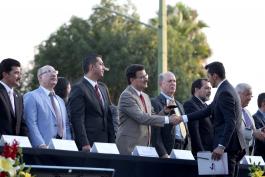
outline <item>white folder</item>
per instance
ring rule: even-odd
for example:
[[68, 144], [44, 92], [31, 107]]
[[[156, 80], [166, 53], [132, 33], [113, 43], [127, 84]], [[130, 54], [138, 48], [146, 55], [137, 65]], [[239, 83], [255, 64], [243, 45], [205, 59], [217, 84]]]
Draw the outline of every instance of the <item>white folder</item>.
[[198, 152], [197, 155], [198, 171], [199, 175], [227, 175], [228, 173], [228, 168], [227, 153], [225, 153], [222, 155], [221, 159], [217, 161], [213, 160], [212, 161], [211, 155], [212, 157], [212, 152], [208, 151], [201, 151], [203, 152]]

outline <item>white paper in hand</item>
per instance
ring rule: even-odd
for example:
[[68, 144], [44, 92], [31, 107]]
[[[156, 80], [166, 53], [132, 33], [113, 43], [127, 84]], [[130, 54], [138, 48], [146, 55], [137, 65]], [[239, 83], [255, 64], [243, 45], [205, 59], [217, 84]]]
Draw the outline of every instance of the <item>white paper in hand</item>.
[[202, 152], [198, 152], [197, 155], [198, 171], [199, 175], [224, 175], [228, 174], [228, 168], [227, 153], [224, 153], [219, 161], [215, 161], [211, 159], [212, 154], [213, 153], [208, 151], [204, 151]]

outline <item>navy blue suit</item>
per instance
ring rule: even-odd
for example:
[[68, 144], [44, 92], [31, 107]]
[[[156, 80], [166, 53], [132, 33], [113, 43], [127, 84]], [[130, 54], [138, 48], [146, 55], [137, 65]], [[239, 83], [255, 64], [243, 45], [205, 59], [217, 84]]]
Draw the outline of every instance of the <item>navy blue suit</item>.
[[[213, 145], [213, 125], [211, 119], [211, 117], [204, 117], [206, 118], [194, 121], [189, 121], [188, 123], [188, 127], [190, 135], [191, 141], [192, 152], [194, 156], [197, 156], [197, 152], [202, 151], [212, 151]], [[202, 103], [197, 97], [193, 96], [192, 97], [192, 98], [184, 103], [183, 106], [186, 114], [191, 113], [207, 108], [207, 105]]]
[[207, 108], [200, 111], [188, 114], [189, 121], [196, 120], [212, 115], [213, 121], [214, 133], [213, 146], [214, 150], [219, 144], [225, 146], [225, 150], [228, 154], [229, 176], [237, 176], [238, 164], [245, 153], [244, 149], [246, 145], [245, 144], [244, 139], [241, 128], [242, 119], [241, 118], [242, 115], [240, 101], [239, 97], [232, 85], [226, 80], [218, 88], [215, 96], [213, 101]]

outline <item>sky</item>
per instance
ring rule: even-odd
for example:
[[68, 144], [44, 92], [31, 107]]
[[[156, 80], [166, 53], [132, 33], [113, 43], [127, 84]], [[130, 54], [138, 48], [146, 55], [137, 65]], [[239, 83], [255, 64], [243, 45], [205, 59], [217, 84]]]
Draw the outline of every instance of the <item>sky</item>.
[[[265, 86], [261, 83], [265, 83], [265, 77], [263, 77], [264, 68], [262, 60], [265, 58], [265, 50], [264, 46], [265, 36], [265, 0], [181, 0], [166, 0], [166, 4], [175, 5], [178, 1], [197, 11], [199, 15], [198, 19], [203, 20], [209, 27], [203, 30], [207, 37], [207, 40], [211, 48], [213, 53], [207, 62], [218, 61], [222, 62], [226, 68], [227, 78], [233, 86], [243, 82], [250, 84], [253, 89], [253, 97], [248, 108], [253, 115], [257, 109], [257, 98], [258, 94], [265, 91]], [[35, 49], [41, 42], [45, 40], [63, 24], [68, 22], [72, 15], [87, 19], [93, 11], [92, 8], [99, 4], [101, 0], [5, 0], [0, 0], [0, 61], [5, 58], [14, 58], [19, 60], [25, 69], [33, 59]], [[147, 23], [149, 19], [156, 16], [159, 8], [159, 0], [131, 0], [132, 3], [136, 5], [137, 10], [143, 22]], [[123, 0], [116, 0], [121, 4], [127, 1]]]

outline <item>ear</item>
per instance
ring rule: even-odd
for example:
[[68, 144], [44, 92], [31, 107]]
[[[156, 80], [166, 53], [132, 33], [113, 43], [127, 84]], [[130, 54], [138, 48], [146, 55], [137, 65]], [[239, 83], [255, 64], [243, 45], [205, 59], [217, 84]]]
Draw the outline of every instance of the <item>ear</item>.
[[131, 84], [134, 80], [134, 78], [130, 78], [130, 82]]

